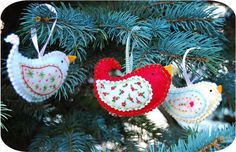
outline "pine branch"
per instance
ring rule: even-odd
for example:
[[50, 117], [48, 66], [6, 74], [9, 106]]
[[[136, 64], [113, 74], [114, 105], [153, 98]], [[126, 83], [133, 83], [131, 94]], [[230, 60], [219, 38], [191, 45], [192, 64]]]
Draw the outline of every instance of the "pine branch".
[[29, 103], [24, 100], [18, 95], [17, 95], [15, 91], [11, 85], [7, 84], [2, 86], [2, 93], [6, 96], [2, 96], [2, 98], [8, 107], [13, 110], [13, 114], [15, 113], [19, 113], [27, 115], [39, 121], [45, 116], [47, 116], [49, 112], [50, 112], [55, 108], [50, 104], [42, 104], [44, 103], [39, 104], [35, 104]]
[[225, 39], [221, 30], [223, 27], [224, 18], [216, 18], [216, 14], [214, 14], [214, 12], [217, 8], [205, 2], [191, 2], [184, 5], [180, 4], [169, 7], [165, 10], [165, 15], [162, 16], [167, 20], [167, 22], [171, 23], [172, 27], [175, 31], [194, 31], [203, 34], [207, 34], [213, 37], [217, 37], [217, 36]]
[[217, 128], [217, 126], [213, 128], [212, 127], [211, 134], [209, 130], [205, 130], [197, 133], [197, 134], [193, 136], [189, 135], [188, 140], [185, 144], [183, 141], [179, 140], [178, 145], [173, 146], [173, 148], [172, 150], [174, 151], [178, 149], [183, 148], [184, 151], [198, 151], [204, 149], [207, 145], [208, 150], [216, 150], [217, 148], [213, 146], [209, 147], [209, 145], [214, 145], [217, 143], [213, 143], [217, 141], [221, 148], [225, 148], [226, 147], [234, 140], [235, 134], [234, 129], [235, 131], [235, 126], [229, 126], [222, 129]]
[[0, 104], [1, 109], [0, 112], [0, 116], [1, 120], [0, 123], [1, 129], [5, 129], [7, 132], [7, 129], [2, 122], [7, 120], [9, 116], [10, 117], [11, 117], [7, 112], [13, 111], [10, 109], [8, 109], [6, 105], [1, 101]]
[[173, 19], [167, 19], [167, 22], [172, 23], [182, 22], [191, 21], [198, 21], [196, 22], [203, 21], [209, 21], [209, 22], [213, 21], [213, 18], [179, 18], [175, 20]]
[[[169, 53], [168, 51], [158, 51], [160, 54], [171, 57], [172, 58], [174, 58], [182, 60], [183, 58], [183, 56]], [[209, 59], [204, 57], [186, 57], [186, 60], [189, 60], [201, 62], [209, 62]]]
[[[80, 61], [82, 61], [86, 54], [85, 48], [89, 45], [89, 43], [95, 40], [95, 34], [100, 31], [96, 28], [91, 18], [81, 12], [74, 9], [69, 5], [68, 7], [61, 3], [61, 7], [54, 6], [58, 13], [58, 20], [53, 36], [50, 40], [50, 44], [58, 43], [60, 47], [64, 49], [68, 53], [77, 56]], [[32, 27], [36, 27], [40, 44], [43, 44], [48, 36], [50, 31], [51, 26], [56, 16], [45, 7], [38, 7], [38, 4], [32, 4], [26, 9], [26, 13], [24, 15], [21, 19], [22, 23], [21, 24], [22, 28], [18, 32], [20, 36], [24, 36], [22, 42], [25, 42], [30, 39], [30, 30]]]
[[63, 119], [61, 123], [49, 127], [47, 126], [43, 126], [39, 133], [33, 140], [29, 148], [30, 151], [72, 151], [87, 151], [91, 149], [95, 143], [94, 139], [90, 135], [86, 134], [79, 128], [80, 123], [76, 118], [74, 114], [67, 116]]
[[[140, 59], [140, 61], [136, 67], [141, 67], [145, 65], [145, 64], [149, 64], [153, 63], [154, 65], [155, 61], [154, 60], [150, 60], [152, 59], [148, 57], [147, 54], [150, 53], [150, 50], [146, 49], [148, 50], [143, 51], [139, 59]], [[151, 51], [156, 52], [157, 52], [162, 55], [169, 57], [173, 59], [177, 59], [182, 60], [183, 56], [169, 53], [168, 51], [162, 51], [154, 50], [154, 49]], [[208, 58], [202, 57], [186, 57], [186, 60], [194, 61], [203, 62], [209, 62]], [[145, 60], [149, 60], [150, 61], [145, 61]]]
[[221, 137], [216, 138], [213, 142], [208, 145], [204, 147], [200, 150], [197, 152], [205, 152], [209, 150], [213, 147], [215, 147], [217, 151], [218, 150], [221, 150], [220, 146], [217, 145], [220, 144], [223, 140], [224, 142], [224, 137], [220, 136]]
[[[123, 142], [123, 136], [120, 134], [118, 125], [117, 120], [114, 120], [114, 118], [110, 118], [110, 120], [104, 120], [104, 116], [90, 112], [80, 111], [76, 110], [76, 111], [73, 110], [68, 113], [64, 115], [61, 122], [55, 125], [43, 126], [39, 133], [33, 140], [29, 148], [31, 152], [32, 151], [72, 151], [80, 150], [83, 151], [90, 151], [90, 149], [96, 149], [94, 144], [100, 144], [107, 141], [122, 144]], [[110, 121], [110, 124], [105, 121]], [[40, 147], [37, 145], [41, 145]]]
[[149, 15], [145, 15], [149, 17], [150, 16], [154, 18], [158, 18], [162, 17], [165, 13], [165, 10], [171, 7], [174, 7], [179, 4], [185, 4], [186, 2], [179, 1], [175, 1], [171, 0], [165, 1], [161, 1], [157, 0], [159, 1], [149, 1], [149, 2], [143, 9], [143, 11], [147, 14]]
[[90, 148], [95, 148], [91, 146], [92, 139], [89, 136], [82, 133], [81, 133], [70, 131], [67, 132], [63, 134], [60, 134], [56, 136], [47, 136], [46, 134], [42, 135], [37, 135], [29, 147], [29, 151], [43, 151], [47, 152], [54, 151], [66, 151], [70, 152], [79, 151], [90, 151]]
[[160, 5], [167, 4], [175, 4], [175, 2], [173, 1], [157, 1], [159, 2], [154, 2], [149, 5], [151, 6], [146, 6], [145, 9], [147, 9], [151, 7], [155, 6], [159, 7]]
[[[156, 127], [154, 123], [149, 120], [145, 115], [140, 115], [142, 116], [132, 117], [127, 119], [125, 118], [122, 119], [123, 121], [135, 126], [139, 127], [144, 130], [146, 130], [149, 134], [150, 132], [150, 135], [152, 139], [156, 139], [159, 138], [164, 131], [164, 130], [161, 129]], [[132, 136], [131, 137], [132, 139]]]
[[98, 27], [105, 31], [109, 39], [113, 40], [117, 42], [117, 44], [121, 43], [121, 44], [125, 45], [128, 35], [131, 31], [131, 29], [135, 26], [139, 26], [140, 30], [134, 31], [131, 37], [132, 40], [131, 45], [132, 48], [137, 47], [143, 47], [147, 46], [147, 42], [151, 40], [152, 36], [150, 30], [151, 30], [148, 24], [143, 23], [138, 21], [139, 20], [138, 16], [133, 15], [129, 12], [117, 12], [113, 11], [105, 12], [105, 14], [103, 8], [99, 10], [104, 13], [97, 15], [94, 14], [94, 17], [97, 23]]
[[181, 151], [191, 152], [194, 151], [202, 152], [209, 151], [213, 151], [225, 148], [226, 147], [230, 144], [231, 144], [235, 137], [235, 131], [234, 133], [235, 127], [236, 126], [229, 126], [222, 129], [219, 129], [216, 125], [213, 129], [212, 127], [211, 134], [209, 130], [203, 130], [193, 134], [195, 135], [190, 135], [187, 137], [187, 141], [182, 140], [184, 139], [179, 139], [177, 144], [173, 145], [170, 147], [162, 143], [158, 142], [157, 141], [156, 145], [149, 145], [148, 149], [145, 151], [149, 151], [152, 152], [155, 148], [158, 152], [169, 151], [179, 151], [181, 148]]
[[169, 35], [171, 30], [170, 29], [170, 25], [167, 21], [166, 23], [166, 20], [160, 19], [156, 19], [152, 18], [152, 19], [147, 20], [147, 24], [151, 27], [149, 27], [151, 30], [151, 34], [152, 32], [154, 39], [155, 37], [159, 38], [163, 38], [168, 35]]
[[[219, 54], [223, 50], [221, 42], [215, 38], [209, 38], [208, 36], [189, 32], [175, 32], [170, 34], [164, 38], [159, 39], [158, 42], [153, 42], [152, 47], [144, 49], [134, 49], [134, 65], [136, 65], [136, 68], [147, 64], [160, 63], [164, 65], [170, 64], [173, 61], [181, 61], [184, 53], [188, 48], [196, 47], [200, 47], [200, 49], [197, 49], [189, 53], [187, 59], [190, 62], [186, 63], [189, 65], [195, 63], [199, 63], [199, 66], [206, 66], [209, 68], [209, 72], [215, 75], [220, 66], [215, 66], [223, 62], [222, 56]], [[194, 72], [193, 68], [190, 69]]]

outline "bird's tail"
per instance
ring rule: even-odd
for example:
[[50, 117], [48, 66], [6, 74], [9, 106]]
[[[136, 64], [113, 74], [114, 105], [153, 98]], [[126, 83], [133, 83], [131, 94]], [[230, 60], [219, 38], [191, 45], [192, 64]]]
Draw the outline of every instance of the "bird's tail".
[[18, 46], [19, 44], [19, 37], [15, 34], [13, 33], [9, 35], [4, 39], [6, 43], [7, 42], [10, 43], [14, 46]]
[[117, 61], [113, 58], [106, 58], [99, 60], [99, 61], [95, 67], [94, 74], [94, 78], [97, 79], [109, 79], [112, 77], [109, 74], [110, 71], [113, 70], [120, 70], [121, 68], [121, 66], [118, 61]]

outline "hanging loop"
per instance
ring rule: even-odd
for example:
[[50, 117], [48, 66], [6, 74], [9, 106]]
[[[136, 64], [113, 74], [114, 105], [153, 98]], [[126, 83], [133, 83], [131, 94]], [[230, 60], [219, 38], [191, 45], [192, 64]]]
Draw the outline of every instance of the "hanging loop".
[[133, 56], [132, 51], [133, 51], [132, 49], [130, 54], [130, 43], [131, 37], [133, 32], [141, 29], [142, 28], [138, 26], [134, 26], [131, 30], [129, 34], [128, 35], [126, 43], [126, 47], [125, 52], [126, 60], [125, 58], [126, 62], [126, 74], [131, 72], [133, 67]]
[[192, 84], [192, 82], [190, 80], [189, 76], [187, 72], [186, 65], [186, 60], [187, 54], [191, 51], [195, 49], [199, 49], [201, 47], [195, 47], [187, 49], [185, 53], [184, 54], [182, 62], [183, 74], [183, 76], [186, 82], [187, 86]]
[[44, 54], [47, 44], [48, 44], [54, 30], [57, 20], [58, 16], [57, 15], [56, 9], [51, 5], [47, 4], [42, 4], [37, 7], [36, 8], [40, 7], [41, 6], [45, 6], [52, 12], [56, 15], [55, 19], [52, 26], [48, 37], [44, 45], [41, 50], [39, 50], [38, 41], [37, 35], [37, 31], [36, 28], [31, 28], [31, 37], [33, 44], [35, 48], [38, 53], [38, 58], [41, 58]]

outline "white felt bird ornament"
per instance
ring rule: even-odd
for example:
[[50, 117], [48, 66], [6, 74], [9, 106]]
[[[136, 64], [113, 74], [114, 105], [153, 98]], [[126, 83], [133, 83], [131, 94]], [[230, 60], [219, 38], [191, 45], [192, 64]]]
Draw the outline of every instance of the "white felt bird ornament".
[[30, 102], [37, 102], [44, 101], [55, 93], [65, 80], [67, 74], [68, 68], [70, 63], [74, 61], [76, 57], [74, 56], [66, 56], [63, 52], [55, 51], [49, 53], [38, 59], [30, 59], [21, 55], [18, 50], [19, 41], [19, 37], [14, 34], [10, 34], [4, 41], [8, 42], [14, 45], [13, 46], [8, 57], [7, 62], [7, 69], [10, 80], [13, 86], [17, 93], [21, 95], [24, 99]]
[[187, 85], [186, 87], [178, 88], [177, 88], [172, 85], [168, 94], [168, 95], [163, 104], [164, 109], [173, 117], [179, 122], [188, 123], [188, 124], [199, 123], [205, 119], [210, 115], [213, 113], [213, 112], [217, 107], [222, 99], [221, 95], [222, 91], [222, 87], [221, 85], [217, 86], [215, 83], [204, 81], [194, 84], [192, 84], [187, 75], [186, 69], [185, 66], [185, 61], [187, 54], [190, 50], [194, 49], [196, 48], [191, 48], [186, 51], [184, 56], [182, 65], [183, 67], [183, 72]]
[[[39, 57], [36, 59], [30, 59], [22, 55], [19, 51], [19, 43], [20, 43], [18, 35], [12, 34], [8, 35], [5, 41], [10, 43], [13, 45], [10, 51], [7, 61], [7, 67], [8, 75], [13, 86], [16, 92], [21, 96], [28, 102], [40, 102], [45, 100], [52, 96], [59, 88], [63, 83], [67, 75], [69, 64], [75, 60], [77, 56], [68, 56], [64, 53], [59, 51], [54, 51], [45, 55], [43, 55], [48, 42], [56, 22], [55, 20], [51, 32], [44, 47], [39, 51], [37, 41], [36, 29], [32, 29], [31, 36]], [[55, 9], [50, 5], [46, 4], [42, 4], [55, 13]]]

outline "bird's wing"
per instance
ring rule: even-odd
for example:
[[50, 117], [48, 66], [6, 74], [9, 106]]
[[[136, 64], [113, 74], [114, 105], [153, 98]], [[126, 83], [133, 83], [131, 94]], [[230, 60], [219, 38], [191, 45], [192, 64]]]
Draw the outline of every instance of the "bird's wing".
[[37, 95], [41, 96], [45, 96], [49, 95], [53, 93], [61, 86], [63, 77], [62, 71], [57, 66], [51, 65], [47, 65], [39, 67], [34, 67], [25, 65], [21, 65], [22, 74], [22, 78], [27, 88], [29, 88], [29, 91], [32, 92]]
[[163, 105], [164, 107], [170, 115], [171, 115], [177, 120], [186, 122], [191, 123], [199, 122], [203, 120], [205, 117], [208, 111], [207, 109], [208, 109], [209, 104], [200, 92], [196, 90], [192, 89], [184, 88], [186, 89], [175, 88], [171, 88], [171, 89]]
[[151, 86], [148, 81], [147, 81], [143, 78], [139, 76], [133, 76], [124, 80], [117, 81], [99, 80], [96, 81], [96, 86], [99, 97], [102, 101], [111, 107], [117, 110], [122, 111], [128, 111], [141, 109], [147, 105], [151, 101], [152, 97], [152, 90]]
[[[37, 59], [29, 59], [23, 56], [19, 53], [14, 53], [16, 54], [11, 54], [7, 61], [7, 67], [8, 75], [13, 86], [17, 93], [21, 95], [23, 98], [29, 102], [37, 102], [42, 101], [50, 97], [61, 84], [62, 82], [62, 78], [61, 73], [59, 68], [55, 66], [39, 66], [41, 65], [45, 65], [45, 63], [44, 62]], [[55, 75], [55, 80], [51, 79], [48, 75], [50, 72], [54, 77]], [[58, 70], [58, 73], [55, 72], [55, 70]]]

